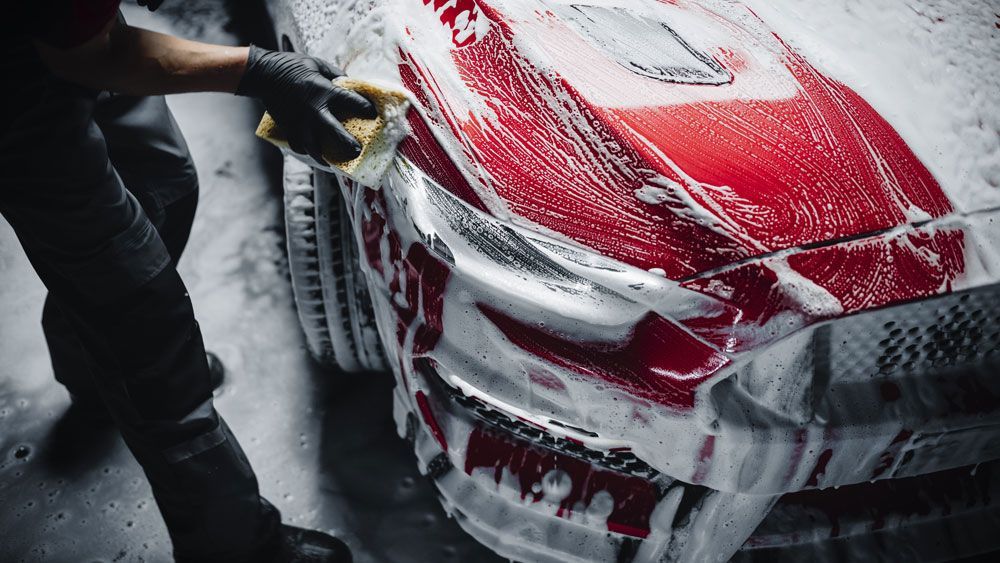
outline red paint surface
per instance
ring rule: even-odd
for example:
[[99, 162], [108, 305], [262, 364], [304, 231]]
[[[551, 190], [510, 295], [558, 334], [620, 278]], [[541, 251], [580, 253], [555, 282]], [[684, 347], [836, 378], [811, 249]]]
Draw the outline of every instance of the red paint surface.
[[834, 295], [841, 302], [847, 314], [890, 304], [939, 294], [942, 287], [948, 286], [965, 271], [964, 252], [964, 235], [963, 231], [939, 228], [916, 232], [884, 242], [873, 240], [852, 244], [821, 248], [793, 255], [787, 260], [790, 266]]
[[[567, 85], [553, 82], [535, 72], [512, 44], [512, 33], [506, 25], [494, 25], [484, 39], [453, 54], [463, 79], [470, 90], [481, 97], [498, 121], [485, 121], [458, 115], [444, 117], [459, 146], [484, 169], [491, 187], [506, 203], [512, 212], [568, 236], [606, 254], [643, 267], [662, 267], [675, 276], [689, 275], [746, 256], [733, 241], [682, 218], [664, 207], [644, 206], [633, 193], [647, 182], [649, 167], [636, 152], [626, 145], [575, 92], [570, 92], [572, 103], [569, 109], [591, 125], [595, 144], [606, 145], [626, 163], [621, 167], [607, 161], [597, 149], [566, 133], [566, 126], [546, 102], [566, 91]], [[404, 62], [415, 70], [401, 74], [414, 77], [408, 88], [428, 91], [438, 105], [447, 107], [434, 85], [415, 59]]]
[[[475, 27], [475, 23], [479, 16], [479, 10], [475, 0], [455, 0], [453, 5], [446, 7], [442, 11], [442, 7], [448, 5], [452, 0], [422, 0], [423, 4], [431, 8], [436, 12], [440, 11], [439, 18], [442, 24], [450, 30], [453, 42], [456, 47], [462, 47], [475, 41], [475, 36], [471, 35], [462, 39], [458, 38], [462, 31]], [[464, 23], [460, 24], [457, 18], [463, 12], [469, 12]]]
[[833, 455], [833, 449], [825, 449], [820, 455], [806, 483], [806, 487], [818, 487], [820, 481], [825, 474], [827, 466]]
[[[445, 189], [480, 210], [486, 212], [486, 208], [477, 194], [448, 156], [441, 148], [423, 119], [416, 112], [408, 113], [408, 122], [412, 133], [400, 143], [399, 150], [407, 159], [429, 176]], [[407, 78], [404, 72], [404, 83], [408, 84], [411, 80]], [[408, 67], [401, 67], [407, 71]]]
[[[480, 16], [491, 21], [486, 35], [452, 50], [460, 91], [445, 90], [455, 80], [437, 80], [421, 60], [418, 43], [400, 51], [400, 73], [421, 111], [411, 113], [412, 135], [399, 150], [450, 192], [483, 211], [500, 207], [610, 257], [641, 268], [663, 268], [671, 279], [691, 278], [711, 269], [715, 274], [683, 283], [687, 288], [715, 296], [722, 305], [713, 315], [684, 320], [685, 326], [720, 349], [742, 351], [756, 348], [802, 326], [768, 326], [780, 313], [797, 312], [806, 324], [825, 319], [806, 314], [766, 262], [749, 259], [806, 245], [787, 256], [788, 266], [830, 293], [847, 314], [939, 294], [965, 272], [963, 232], [946, 229], [862, 240], [852, 239], [902, 226], [919, 216], [942, 217], [954, 211], [935, 180], [887, 122], [855, 91], [823, 75], [783, 44], [780, 51], [789, 74], [771, 77], [792, 84], [794, 93], [783, 99], [754, 99], [739, 95], [747, 73], [762, 72], [741, 48], [719, 48], [714, 55], [735, 78], [731, 85], [701, 87], [734, 92], [730, 99], [700, 101], [683, 88], [638, 77], [614, 87], [678, 94], [674, 103], [625, 108], [600, 107], [586, 97], [592, 84], [577, 84], [549, 69], [539, 69], [518, 45], [533, 39], [515, 36], [516, 21], [483, 3]], [[482, 311], [512, 343], [567, 370], [610, 383], [635, 397], [683, 410], [693, 407], [696, 388], [729, 361], [667, 320], [652, 314], [641, 320], [624, 343], [581, 342], [525, 323], [483, 306]], [[407, 307], [398, 307], [400, 343], [417, 316], [417, 302], [432, 303], [413, 354], [427, 353], [440, 338], [440, 299], [448, 274], [445, 264], [411, 246], [404, 265]], [[660, 206], [639, 201], [634, 191], [662, 177], [680, 184], [686, 196], [715, 215], [715, 229], [692, 216], [685, 198], [675, 194]], [[834, 452], [823, 450], [807, 482], [817, 487]], [[592, 65], [617, 63], [581, 51]], [[704, 477], [712, 455], [711, 448], [695, 474]], [[441, 12], [442, 24], [454, 27], [454, 13]], [[555, 14], [535, 12], [559, 30]], [[494, 191], [497, 201], [479, 197]], [[532, 376], [543, 387], [548, 380]]]
[[681, 410], [693, 408], [696, 387], [729, 363], [728, 359], [692, 337], [668, 320], [658, 315], [651, 313], [637, 323], [632, 333], [622, 342], [579, 342], [513, 318], [503, 312], [480, 304], [479, 309], [514, 344], [531, 353], [569, 370], [607, 382], [636, 397]]
[[[407, 278], [405, 292], [405, 306], [399, 304], [397, 298], [392, 301], [399, 323], [398, 335], [402, 346], [407, 331], [415, 330], [412, 349], [412, 357], [418, 357], [433, 349], [442, 334], [443, 295], [450, 271], [445, 263], [430, 255], [425, 246], [416, 243], [411, 245], [402, 268]], [[422, 311], [423, 317], [422, 322], [415, 323], [418, 311]]]
[[796, 303], [785, 294], [774, 271], [758, 263], [752, 263], [708, 277], [682, 283], [683, 287], [710, 295], [718, 299], [724, 306], [709, 316], [701, 316], [683, 320], [684, 325], [706, 340], [725, 350], [743, 351], [780, 336], [778, 332], [754, 332], [747, 334], [733, 328], [745, 326], [763, 327], [780, 312], [800, 310]]
[[[363, 187], [364, 191], [364, 203], [370, 214], [355, 218], [362, 221], [361, 227], [362, 245], [369, 265], [377, 272], [384, 275], [386, 266], [383, 262], [381, 245], [382, 237], [386, 236], [387, 224], [384, 214], [385, 206], [384, 196], [382, 192]], [[393, 237], [398, 248], [398, 234]], [[390, 268], [392, 258], [390, 257]]]
[[[369, 212], [361, 221], [362, 246], [371, 267], [384, 276], [389, 270], [389, 282], [390, 302], [396, 314], [397, 322], [397, 338], [401, 350], [410, 331], [415, 331], [411, 355], [415, 357], [421, 356], [434, 348], [442, 333], [443, 298], [450, 270], [444, 262], [430, 255], [426, 247], [418, 243], [411, 244], [404, 259], [399, 234], [391, 229], [383, 213], [386, 208], [383, 192], [365, 188], [364, 200]], [[382, 245], [383, 237], [388, 243], [388, 256], [384, 256]], [[418, 323], [418, 312], [422, 314]]]
[[[840, 302], [844, 315], [938, 295], [964, 273], [965, 234], [959, 230], [938, 228], [921, 230], [895, 237], [868, 239], [802, 251], [787, 257], [788, 266], [829, 293]], [[826, 319], [808, 313], [779, 283], [778, 277], [765, 261], [753, 262], [707, 277], [683, 282], [684, 287], [716, 297], [725, 306], [712, 315], [683, 320], [684, 325], [708, 341], [728, 350], [744, 351], [774, 340], [798, 327], [780, 323], [764, 331], [744, 331], [741, 327], [764, 327], [780, 313], [791, 312], [801, 315], [806, 324]], [[732, 288], [731, 294], [719, 288]]]
[[703, 481], [711, 467], [711, 463], [714, 451], [715, 443], [715, 435], [706, 436], [698, 455], [698, 460], [695, 472], [692, 477], [692, 483], [699, 484]]
[[538, 368], [530, 368], [528, 373], [529, 379], [533, 385], [542, 388], [553, 391], [566, 392], [567, 388], [560, 378], [547, 370], [543, 370]]
[[443, 431], [432, 411], [426, 395], [423, 391], [417, 391], [415, 396], [418, 407], [425, 424], [441, 447], [446, 453], [448, 450], [448, 445]]
[[540, 502], [544, 498], [542, 493], [534, 493], [531, 486], [541, 482], [547, 473], [553, 470], [563, 470], [573, 483], [570, 492], [560, 505], [558, 517], [569, 518], [577, 502], [587, 506], [598, 491], [607, 491], [614, 500], [614, 507], [607, 521], [608, 531], [643, 538], [649, 534], [649, 518], [657, 502], [656, 489], [648, 480], [596, 468], [591, 463], [540, 448], [518, 439], [477, 427], [470, 434], [466, 457], [465, 472], [471, 475], [476, 468], [492, 469], [497, 485], [501, 482], [504, 469], [517, 477], [522, 499], [531, 498], [532, 502]]
[[[693, 101], [674, 85], [636, 77], [616, 88], [677, 92], [675, 104], [628, 109], [595, 107], [581, 93], [598, 85], [570, 84], [563, 76], [537, 68], [517, 47], [513, 23], [484, 5], [481, 13], [491, 21], [487, 35], [451, 55], [470, 98], [486, 107], [488, 118], [449, 112], [443, 91], [423, 69], [416, 54], [405, 54], [401, 70], [407, 85], [433, 106], [424, 108], [429, 116], [438, 109], [457, 147], [481, 170], [489, 185], [514, 213], [612, 257], [642, 268], [662, 267], [670, 278], [684, 277], [762, 253], [888, 229], [908, 222], [904, 210], [916, 206], [935, 218], [949, 213], [952, 207], [931, 175], [887, 122], [854, 91], [822, 75], [783, 45], [788, 74], [771, 78], [792, 83], [797, 93], [789, 99], [759, 100], [742, 98], [740, 87], [750, 57], [730, 49], [718, 49], [718, 57], [736, 77], [732, 85], [703, 87], [734, 90], [731, 101]], [[689, 195], [722, 219], [722, 234], [677, 211], [685, 205], [680, 197], [661, 205], [644, 204], [633, 193], [655, 177], [665, 177], [688, 185]], [[594, 52], [580, 52], [590, 65], [618, 64]], [[572, 33], [549, 12], [550, 33]], [[677, 164], [691, 180], [680, 177], [665, 159]], [[565, 122], [564, 115], [576, 116], [574, 123]]]
[[794, 437], [794, 445], [789, 460], [788, 466], [783, 479], [783, 484], [787, 486], [793, 480], [804, 456], [807, 436], [807, 432], [804, 428], [796, 430]]
[[[788, 100], [709, 102], [662, 107], [607, 111], [605, 121], [629, 141], [644, 158], [672, 180], [684, 182], [658, 154], [662, 154], [703, 186], [689, 193], [706, 209], [722, 209], [732, 222], [734, 237], [747, 237], [766, 252], [884, 230], [909, 222], [904, 212], [911, 203], [937, 218], [953, 210], [937, 183], [895, 131], [869, 104], [847, 87], [826, 78], [801, 58], [787, 53], [788, 65], [798, 86], [798, 95]], [[634, 136], [653, 142], [655, 151]]]

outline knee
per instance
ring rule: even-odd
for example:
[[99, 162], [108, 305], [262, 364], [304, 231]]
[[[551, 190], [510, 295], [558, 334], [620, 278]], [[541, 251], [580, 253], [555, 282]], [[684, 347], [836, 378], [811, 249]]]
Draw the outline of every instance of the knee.
[[186, 325], [194, 323], [193, 307], [187, 289], [173, 265], [168, 265], [162, 271], [129, 295], [122, 298], [118, 305], [128, 324], [157, 325], [148, 327], [150, 330], [167, 329], [181, 325]]
[[120, 364], [125, 386], [137, 411], [146, 419], [169, 419], [182, 416], [195, 406], [211, 397], [211, 387], [203, 341], [188, 293], [174, 268], [169, 267], [121, 304], [123, 315], [113, 335], [115, 354]]
[[146, 358], [155, 358], [161, 355], [160, 351], [166, 347], [178, 347], [191, 338], [197, 327], [192, 304], [182, 280], [173, 266], [168, 266], [149, 281], [128, 294], [108, 305], [102, 313], [103, 323], [110, 343], [121, 350], [126, 364], [142, 364]]

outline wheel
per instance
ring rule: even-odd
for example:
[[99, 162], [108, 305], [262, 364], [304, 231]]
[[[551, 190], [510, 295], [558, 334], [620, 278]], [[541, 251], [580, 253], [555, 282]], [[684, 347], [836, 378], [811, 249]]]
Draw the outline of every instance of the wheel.
[[323, 365], [350, 373], [386, 369], [384, 354], [378, 335], [368, 285], [360, 265], [358, 248], [349, 214], [336, 176], [315, 170], [291, 156], [284, 158], [284, 203], [289, 265], [294, 296], [299, 318], [310, 353]]

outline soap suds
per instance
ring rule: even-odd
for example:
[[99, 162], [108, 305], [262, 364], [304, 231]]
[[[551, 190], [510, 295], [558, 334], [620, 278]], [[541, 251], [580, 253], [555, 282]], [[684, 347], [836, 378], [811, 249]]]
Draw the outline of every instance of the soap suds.
[[1000, 206], [1000, 29], [997, 2], [975, 0], [902, 0], [894, 2], [859, 2], [852, 0], [805, 2], [793, 0], [748, 0], [744, 1], [788, 43], [826, 73], [856, 90], [888, 120], [936, 177], [952, 201], [965, 212]]
[[[397, 377], [402, 429], [415, 391], [432, 392], [413, 357], [430, 359], [451, 385], [517, 418], [545, 427], [556, 420], [597, 435], [565, 432], [591, 448], [624, 447], [666, 475], [727, 492], [691, 512], [700, 531], [672, 537], [677, 495], [668, 493], [653, 512], [654, 529], [636, 561], [656, 561], [674, 541], [674, 555], [729, 557], [764, 514], [776, 494], [814, 482], [823, 486], [870, 478], [870, 469], [904, 423], [895, 418], [831, 427], [827, 413], [781, 404], [802, 398], [805, 385], [773, 383], [755, 396], [741, 387], [740, 376], [765, 377], [781, 368], [800, 380], [814, 377], [800, 349], [762, 348], [743, 354], [724, 344], [731, 365], [709, 376], [697, 389], [692, 413], [657, 405], [579, 367], [547, 360], [510, 341], [482, 311], [500, 310], [538, 332], [564, 338], [566, 347], [615, 354], [649, 315], [658, 315], [666, 326], [680, 319], [722, 319], [747, 341], [771, 330], [776, 337], [799, 331], [791, 345], [812, 341], [810, 321], [843, 315], [846, 307], [830, 288], [844, 280], [808, 278], [788, 261], [804, 250], [791, 242], [763, 261], [761, 278], [709, 279], [697, 292], [671, 280], [725, 268], [773, 249], [751, 234], [790, 217], [791, 195], [770, 211], [750, 200], [731, 181], [704, 182], [664, 154], [666, 148], [688, 139], [643, 137], [641, 109], [649, 105], [735, 101], [785, 102], [800, 93], [776, 35], [831, 77], [858, 91], [900, 132], [961, 211], [995, 204], [1000, 175], [997, 142], [997, 46], [994, 16], [974, 1], [893, 3], [750, 1], [763, 23], [736, 2], [673, 2], [591, 2], [603, 6], [621, 6], [668, 20], [684, 37], [734, 68], [750, 69], [735, 92], [682, 85], [622, 90], [633, 78], [622, 65], [593, 65], [595, 47], [556, 19], [569, 2], [548, 2], [552, 13], [523, 0], [482, 0], [471, 36], [468, 15], [456, 14], [452, 24], [442, 25], [444, 12], [460, 2], [343, 2], [335, 9], [318, 2], [297, 2], [316, 10], [301, 27], [309, 49], [334, 59], [350, 73], [401, 84], [400, 63], [413, 74], [414, 103], [433, 135], [493, 216], [473, 210], [490, 229], [510, 228], [524, 244], [538, 246], [538, 259], [579, 276], [541, 276], [510, 266], [519, 255], [506, 247], [482, 246], [448, 220], [448, 207], [429, 197], [427, 185], [394, 169], [378, 197], [351, 185], [355, 217], [366, 234], [367, 270], [383, 341]], [[442, 479], [440, 488], [450, 504], [465, 506], [466, 526], [513, 553], [522, 543], [561, 547], [567, 527], [550, 521], [552, 505], [528, 504], [510, 470], [470, 472], [475, 487]], [[974, 281], [955, 277], [946, 237], [935, 247], [905, 239], [909, 225], [867, 244], [874, 248], [865, 258], [890, 262], [878, 251], [895, 248], [947, 282], [939, 290], [998, 281], [995, 247]], [[816, 242], [836, 237], [825, 218], [857, 222], [822, 184], [786, 228], [790, 240], [808, 229]], [[774, 281], [759, 290], [765, 314], [778, 298], [793, 305], [758, 327], [730, 306], [752, 281]], [[807, 147], [790, 155], [788, 174], [824, 161], [836, 138], [822, 127], [811, 128]], [[471, 430], [468, 421], [441, 417], [451, 462], [461, 467]], [[943, 210], [892, 194], [903, 223], [938, 221]], [[592, 530], [606, 519], [606, 498], [597, 496], [565, 517]], [[966, 246], [969, 259], [986, 255], [995, 225], [980, 217]], [[620, 236], [604, 247], [583, 242], [573, 227], [591, 225]], [[449, 249], [454, 263], [411, 253], [431, 237]], [[625, 260], [612, 255], [626, 245], [674, 252]], [[423, 465], [443, 453], [435, 439], [416, 440]], [[440, 321], [442, 332], [429, 350], [417, 344]], [[734, 37], [759, 38], [723, 51], [710, 48]], [[683, 219], [685, 231], [639, 229]], [[485, 158], [519, 163], [509, 171], [487, 166]], [[539, 178], [556, 189], [531, 200]], [[518, 206], [496, 196], [503, 186], [520, 199]], [[547, 488], [554, 500], [562, 489], [554, 474]], [[502, 517], [508, 506], [518, 506], [516, 523]], [[699, 132], [705, 140], [720, 132], [718, 125]], [[822, 74], [803, 71], [803, 77], [825, 84]], [[837, 245], [836, 251], [852, 252], [861, 242]], [[757, 354], [770, 354], [767, 365], [752, 365]], [[765, 107], [757, 103], [746, 116], [764, 115]], [[677, 340], [692, 336], [699, 333], [686, 325]], [[477, 64], [497, 71], [474, 76]], [[631, 158], [636, 146], [647, 151], [644, 158]], [[880, 161], [883, 183], [892, 175]], [[584, 183], [601, 189], [575, 191]], [[426, 290], [437, 282], [443, 294]], [[776, 199], [791, 192], [775, 189]]]

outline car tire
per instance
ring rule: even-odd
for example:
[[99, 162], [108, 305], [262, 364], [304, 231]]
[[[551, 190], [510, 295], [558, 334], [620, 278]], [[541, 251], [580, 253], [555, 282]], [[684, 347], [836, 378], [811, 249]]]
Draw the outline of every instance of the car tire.
[[386, 370], [384, 352], [378, 335], [371, 299], [350, 217], [337, 177], [313, 168], [293, 157], [285, 155], [283, 177], [285, 218], [290, 276], [299, 318], [311, 355], [323, 365], [347, 373]]

